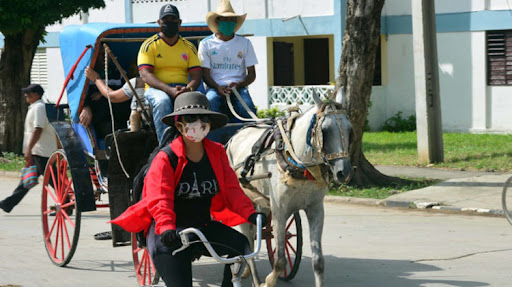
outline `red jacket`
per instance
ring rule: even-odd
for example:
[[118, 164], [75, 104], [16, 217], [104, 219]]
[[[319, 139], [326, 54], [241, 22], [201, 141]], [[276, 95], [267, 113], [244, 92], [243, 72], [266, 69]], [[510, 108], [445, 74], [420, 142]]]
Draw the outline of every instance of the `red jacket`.
[[[171, 142], [171, 148], [178, 158], [176, 170], [172, 169], [167, 155], [163, 152], [159, 152], [152, 162], [145, 179], [142, 199], [115, 219], [110, 222], [118, 225], [129, 232], [139, 232], [143, 230], [147, 231], [153, 219], [155, 220], [155, 233], [160, 234], [169, 229], [176, 229], [176, 215], [174, 211], [174, 202], [175, 188], [178, 184], [187, 162], [183, 140], [181, 136]], [[204, 139], [203, 144], [219, 185], [219, 191], [212, 199], [210, 211], [213, 220], [219, 221], [229, 226], [233, 226], [247, 222], [248, 217], [255, 212], [252, 201], [246, 196], [240, 187], [236, 174], [230, 166], [224, 147], [216, 142]]]

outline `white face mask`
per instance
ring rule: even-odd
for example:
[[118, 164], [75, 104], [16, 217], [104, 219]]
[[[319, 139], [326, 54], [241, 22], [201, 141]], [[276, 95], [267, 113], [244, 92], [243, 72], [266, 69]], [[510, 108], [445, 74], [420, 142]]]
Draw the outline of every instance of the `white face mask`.
[[182, 122], [178, 122], [180, 123], [183, 129], [182, 134], [184, 136], [188, 139], [193, 142], [201, 142], [206, 136], [209, 133], [210, 129], [210, 123], [205, 123], [198, 119], [198, 120], [194, 121], [196, 122], [183, 124]]

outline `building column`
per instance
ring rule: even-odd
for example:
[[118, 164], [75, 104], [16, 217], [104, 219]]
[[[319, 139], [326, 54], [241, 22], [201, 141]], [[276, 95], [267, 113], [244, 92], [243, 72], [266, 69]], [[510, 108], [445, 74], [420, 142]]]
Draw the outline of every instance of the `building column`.
[[471, 32], [471, 51], [472, 71], [471, 84], [472, 88], [471, 103], [472, 110], [471, 117], [471, 124], [470, 131], [475, 132], [483, 132], [490, 128], [488, 119], [490, 110], [487, 93], [487, 80], [486, 57], [486, 32]]
[[125, 0], [125, 23], [133, 23], [133, 13], [132, 4], [132, 0]]
[[334, 68], [335, 76], [335, 80], [338, 76], [338, 70], [341, 58], [342, 50], [342, 45], [346, 23], [346, 0], [339, 0], [334, 2], [334, 18], [339, 19], [335, 27], [334, 32], [334, 52], [335, 70]]

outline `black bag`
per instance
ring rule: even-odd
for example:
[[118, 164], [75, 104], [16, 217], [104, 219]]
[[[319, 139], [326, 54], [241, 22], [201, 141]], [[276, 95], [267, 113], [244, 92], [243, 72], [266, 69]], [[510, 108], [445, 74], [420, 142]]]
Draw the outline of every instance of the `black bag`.
[[[148, 163], [143, 166], [139, 171], [135, 177], [133, 181], [133, 185], [132, 189], [133, 199], [135, 203], [141, 200], [143, 191], [144, 182], [146, 175], [153, 160], [156, 155], [161, 151], [165, 152], [167, 155], [172, 168], [175, 170], [178, 162], [178, 158], [172, 150], [169, 144], [168, 143], [162, 144], [154, 149], [149, 158]], [[146, 239], [143, 231], [136, 233], [136, 238], [138, 243], [143, 246], [146, 246]], [[163, 142], [170, 142], [173, 140], [165, 140], [165, 137]]]

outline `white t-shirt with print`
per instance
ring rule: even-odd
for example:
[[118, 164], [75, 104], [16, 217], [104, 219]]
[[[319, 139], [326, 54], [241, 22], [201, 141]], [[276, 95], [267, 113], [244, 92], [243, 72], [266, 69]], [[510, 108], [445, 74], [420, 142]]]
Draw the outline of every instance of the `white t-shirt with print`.
[[250, 41], [244, 37], [235, 34], [235, 36], [230, 41], [223, 41], [212, 35], [202, 40], [199, 45], [198, 54], [202, 67], [210, 69], [210, 73], [213, 80], [220, 86], [226, 86], [234, 82], [238, 82], [244, 79], [247, 74], [247, 67], [255, 66], [258, 62], [252, 45]]
[[45, 157], [50, 157], [53, 152], [57, 149], [56, 136], [56, 132], [47, 119], [45, 103], [40, 99], [28, 106], [28, 111], [25, 119], [24, 130], [23, 151], [24, 153], [30, 141], [33, 132], [36, 127], [42, 128], [42, 133], [40, 138], [37, 142], [32, 149], [32, 154]]

